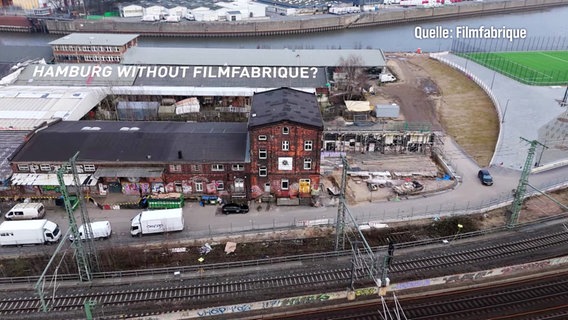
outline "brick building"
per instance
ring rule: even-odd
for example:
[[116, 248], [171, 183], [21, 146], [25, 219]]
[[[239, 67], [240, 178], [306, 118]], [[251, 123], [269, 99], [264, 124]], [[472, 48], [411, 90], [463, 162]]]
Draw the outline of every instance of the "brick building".
[[104, 34], [82, 33], [73, 33], [48, 43], [52, 46], [55, 62], [60, 63], [120, 63], [129, 48], [137, 46], [137, 41], [138, 35], [134, 34]]
[[254, 95], [248, 125], [250, 138], [251, 176], [251, 190], [253, 197], [269, 193], [277, 198], [288, 198], [297, 199], [310, 197], [313, 190], [318, 190], [320, 182], [320, 155], [322, 144], [323, 121], [316, 97], [312, 94], [287, 88], [261, 92]]
[[[151, 194], [161, 192], [180, 192], [187, 196], [215, 195], [226, 198], [243, 198], [250, 199], [269, 194], [277, 198], [290, 198], [309, 197], [313, 189], [319, 186], [320, 153], [322, 141], [323, 122], [315, 94], [286, 88], [255, 94], [253, 98], [252, 109], [248, 124], [232, 122], [198, 123], [160, 121], [63, 121], [41, 128], [28, 136], [25, 143], [9, 159], [13, 174], [11, 180], [13, 188], [20, 194], [37, 195], [56, 194], [58, 185], [56, 171], [78, 151], [77, 170], [86, 193], [103, 196], [109, 193], [120, 193], [128, 195]], [[71, 186], [72, 176], [68, 173], [65, 179]]]

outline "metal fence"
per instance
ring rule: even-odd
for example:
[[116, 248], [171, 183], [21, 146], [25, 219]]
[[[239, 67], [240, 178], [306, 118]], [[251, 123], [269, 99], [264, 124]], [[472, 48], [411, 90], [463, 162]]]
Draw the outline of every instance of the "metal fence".
[[[553, 56], [555, 51], [568, 51], [568, 38], [563, 36], [553, 37], [541, 37], [518, 39], [511, 41], [502, 38], [494, 39], [487, 38], [467, 40], [461, 39], [456, 39], [452, 41], [451, 52], [455, 54], [471, 60], [481, 65], [499, 72], [519, 82], [531, 85], [561, 85], [566, 84], [568, 77], [568, 70], [556, 69], [552, 67], [549, 69], [540, 69], [536, 70], [510, 59], [506, 57], [500, 56], [494, 53], [513, 52], [536, 52], [533, 54], [545, 54], [550, 55], [550, 58], [556, 60], [563, 60], [562, 57]], [[547, 51], [550, 53], [543, 53], [540, 51]]]
[[506, 38], [488, 38], [488, 37], [472, 39], [453, 39], [451, 47], [451, 52], [458, 54], [465, 53], [477, 53], [500, 52], [516, 52], [539, 51], [563, 51], [568, 50], [568, 37], [562, 36], [555, 37], [539, 36], [540, 37], [521, 38], [510, 41]]

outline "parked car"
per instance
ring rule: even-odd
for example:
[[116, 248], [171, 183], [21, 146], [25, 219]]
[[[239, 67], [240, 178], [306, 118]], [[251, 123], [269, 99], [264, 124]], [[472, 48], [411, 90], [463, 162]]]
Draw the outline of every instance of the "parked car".
[[493, 183], [493, 179], [491, 175], [487, 169], [480, 169], [478, 173], [478, 177], [480, 181], [483, 185], [491, 186]]
[[245, 204], [229, 203], [222, 206], [222, 213], [227, 215], [228, 214], [237, 214], [241, 213], [244, 214], [249, 212], [249, 206]]

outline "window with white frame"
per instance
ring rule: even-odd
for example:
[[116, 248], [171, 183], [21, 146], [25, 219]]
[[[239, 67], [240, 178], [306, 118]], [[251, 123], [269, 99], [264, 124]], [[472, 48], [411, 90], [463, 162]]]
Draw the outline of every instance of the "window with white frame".
[[222, 164], [214, 164], [211, 166], [211, 170], [214, 171], [224, 171], [224, 165]]
[[303, 166], [305, 170], [311, 170], [312, 168], [312, 159], [308, 158], [305, 158], [304, 161], [304, 166]]
[[259, 159], [267, 159], [267, 150], [265, 149], [259, 149]]
[[170, 172], [181, 172], [182, 170], [182, 166], [178, 164], [179, 165], [169, 165]]
[[200, 181], [196, 181], [195, 184], [195, 191], [198, 192], [203, 192], [203, 182]]
[[233, 164], [232, 167], [232, 171], [244, 171], [244, 165], [242, 164]]
[[201, 165], [192, 165], [191, 168], [192, 171], [195, 172], [201, 172]]
[[281, 182], [281, 189], [284, 190], [288, 190], [289, 188], [289, 180], [287, 179], [282, 179]]
[[259, 176], [263, 177], [267, 176], [267, 167], [265, 166], [261, 166], [259, 169]]
[[282, 150], [284, 151], [288, 151], [290, 146], [289, 141], [282, 141]]
[[83, 46], [82, 49], [84, 51], [91, 51], [91, 47], [89, 46]]
[[86, 172], [95, 172], [95, 165], [91, 164], [85, 164], [86, 165], [83, 165], [85, 173]]
[[40, 164], [40, 170], [46, 172], [46, 171], [50, 171], [51, 170], [51, 166], [48, 164]]
[[25, 164], [18, 164], [18, 170], [21, 171], [26, 171], [26, 172], [30, 170], [29, 165]]
[[220, 191], [224, 190], [224, 182], [222, 181], [216, 181], [216, 190]]
[[244, 179], [238, 178], [234, 180], [234, 192], [243, 192], [245, 191], [244, 186]]
[[304, 150], [307, 151], [312, 151], [313, 149], [313, 141], [311, 140], [308, 140], [304, 141]]
[[282, 134], [289, 134], [289, 127], [283, 127], [282, 130]]
[[265, 135], [259, 135], [258, 138], [259, 141], [265, 141], [267, 140], [267, 136]]

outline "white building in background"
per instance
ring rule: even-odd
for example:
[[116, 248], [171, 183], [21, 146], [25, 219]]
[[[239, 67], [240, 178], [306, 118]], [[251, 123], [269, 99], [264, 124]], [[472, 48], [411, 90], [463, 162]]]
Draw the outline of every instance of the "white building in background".
[[215, 21], [219, 20], [217, 11], [213, 11], [208, 8], [204, 7], [199, 7], [197, 8], [193, 9], [192, 8], [191, 13], [196, 21]]
[[144, 14], [144, 8], [140, 6], [136, 5], [131, 5], [120, 8], [120, 13], [121, 17], [142, 17]]
[[185, 17], [189, 11], [187, 7], [178, 6], [170, 9], [168, 9], [169, 16], [172, 16]]
[[243, 19], [242, 15], [240, 11], [227, 11], [226, 14], [226, 20], [229, 21], [239, 21]]
[[219, 2], [215, 4], [218, 6], [227, 9], [227, 12], [232, 12], [239, 11], [243, 20], [253, 18], [266, 17], [266, 11], [267, 5], [262, 4], [253, 2], [246, 0], [240, 0], [232, 2]]
[[164, 17], [164, 16], [168, 15], [169, 12], [168, 9], [162, 6], [152, 6], [144, 9], [144, 13], [145, 17], [147, 15]]

